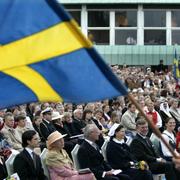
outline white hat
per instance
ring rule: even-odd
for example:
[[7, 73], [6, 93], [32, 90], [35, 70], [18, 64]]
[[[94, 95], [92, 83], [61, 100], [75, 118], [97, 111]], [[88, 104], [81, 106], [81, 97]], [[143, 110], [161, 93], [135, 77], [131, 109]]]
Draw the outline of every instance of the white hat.
[[110, 129], [108, 135], [109, 136], [114, 136], [116, 130], [119, 126], [121, 124], [115, 123]]
[[60, 119], [65, 115], [60, 115], [59, 112], [54, 112], [53, 110], [52, 115], [52, 120]]
[[48, 107], [46, 109], [42, 110], [41, 114], [42, 113], [43, 114], [48, 112], [52, 112], [52, 108]]

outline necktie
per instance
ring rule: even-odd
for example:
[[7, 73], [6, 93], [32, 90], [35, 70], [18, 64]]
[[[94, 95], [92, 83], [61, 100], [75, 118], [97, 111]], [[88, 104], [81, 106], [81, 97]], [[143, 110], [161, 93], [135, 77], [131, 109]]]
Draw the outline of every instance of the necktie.
[[99, 151], [99, 149], [96, 143], [94, 143], [92, 144], [94, 148], [98, 151]]
[[32, 155], [33, 163], [36, 170], [36, 156], [34, 152], [32, 152]]
[[9, 129], [10, 132], [13, 136], [15, 134], [14, 129]]

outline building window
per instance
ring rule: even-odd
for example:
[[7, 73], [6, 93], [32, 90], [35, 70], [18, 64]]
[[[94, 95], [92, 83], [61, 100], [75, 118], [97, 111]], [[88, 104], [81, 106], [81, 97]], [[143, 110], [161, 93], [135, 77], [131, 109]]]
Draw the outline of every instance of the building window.
[[118, 45], [136, 45], [137, 43], [137, 10], [122, 10], [120, 11], [115, 11], [115, 44]]
[[172, 11], [171, 12], [171, 23], [172, 31], [171, 30], [172, 34], [171, 32], [172, 38], [171, 38], [172, 40], [172, 45], [180, 45], [180, 10], [174, 10]]
[[79, 26], [81, 26], [81, 11], [79, 10], [73, 10], [69, 11], [69, 12], [74, 19], [75, 19]]
[[109, 27], [109, 12], [107, 11], [89, 11], [88, 14], [88, 27]]
[[175, 10], [177, 11], [172, 11], [171, 18], [171, 26], [174, 27], [180, 27], [180, 11], [179, 11]]
[[172, 30], [172, 45], [180, 45], [180, 30]]
[[137, 31], [135, 30], [116, 30], [115, 33], [115, 38], [116, 36], [115, 40], [115, 44], [118, 45], [136, 45], [137, 43]]
[[117, 11], [119, 12], [115, 12], [115, 26], [118, 27], [137, 27], [137, 11]]
[[110, 16], [109, 11], [105, 11], [89, 10], [88, 13], [88, 36], [91, 41], [95, 44], [100, 45], [109, 45], [110, 41]]
[[97, 45], [109, 45], [109, 30], [89, 30], [88, 33], [88, 37], [91, 41], [93, 43]]
[[144, 45], [166, 45], [166, 30], [144, 30]]
[[166, 11], [144, 11], [144, 27], [166, 27]]
[[160, 10], [145, 10], [144, 13], [144, 45], [166, 45], [166, 11]]

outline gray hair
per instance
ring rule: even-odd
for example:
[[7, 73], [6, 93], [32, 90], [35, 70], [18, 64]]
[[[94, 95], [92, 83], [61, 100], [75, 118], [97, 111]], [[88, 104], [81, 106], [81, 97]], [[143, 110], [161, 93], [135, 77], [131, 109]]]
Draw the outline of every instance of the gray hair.
[[97, 126], [94, 124], [90, 124], [86, 125], [86, 126], [83, 130], [84, 134], [84, 138], [89, 139], [90, 134], [96, 129], [97, 129]]
[[76, 109], [73, 111], [73, 115], [77, 115], [75, 114], [79, 112], [84, 112], [80, 109]]

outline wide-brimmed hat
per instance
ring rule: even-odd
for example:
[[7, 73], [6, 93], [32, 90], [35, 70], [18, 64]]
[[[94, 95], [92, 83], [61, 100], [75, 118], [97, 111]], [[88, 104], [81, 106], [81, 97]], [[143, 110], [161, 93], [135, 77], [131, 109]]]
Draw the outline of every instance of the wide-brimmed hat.
[[60, 119], [65, 115], [60, 115], [59, 112], [52, 112], [52, 120]]
[[66, 136], [67, 134], [62, 135], [62, 134], [57, 131], [56, 131], [52, 133], [48, 136], [47, 140], [46, 144], [47, 142], [47, 147], [49, 148], [52, 144], [58, 140], [59, 140]]

